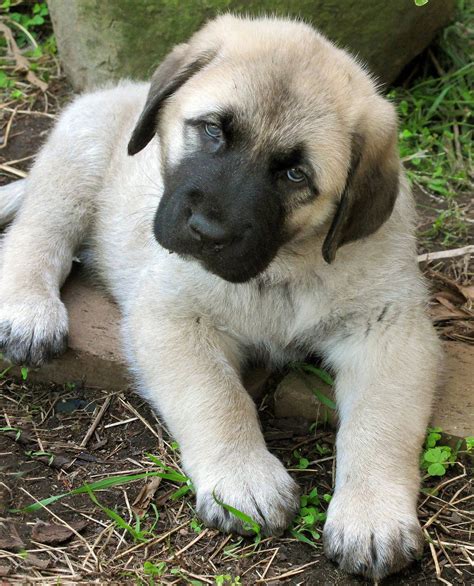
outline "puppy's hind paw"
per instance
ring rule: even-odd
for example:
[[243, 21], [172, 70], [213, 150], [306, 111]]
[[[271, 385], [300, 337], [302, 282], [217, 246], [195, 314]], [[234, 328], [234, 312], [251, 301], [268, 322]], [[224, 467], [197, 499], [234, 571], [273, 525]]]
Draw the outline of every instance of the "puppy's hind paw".
[[15, 300], [10, 299], [0, 304], [0, 351], [6, 359], [14, 363], [32, 366], [39, 366], [65, 351], [67, 347], [68, 321], [66, 308], [60, 299], [52, 297], [33, 296]]

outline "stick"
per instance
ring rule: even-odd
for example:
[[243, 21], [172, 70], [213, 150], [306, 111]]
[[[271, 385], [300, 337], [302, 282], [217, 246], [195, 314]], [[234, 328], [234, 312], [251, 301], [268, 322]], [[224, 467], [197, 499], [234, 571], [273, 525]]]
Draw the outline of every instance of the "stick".
[[417, 259], [418, 263], [448, 258], [452, 258], [465, 255], [474, 253], [474, 245], [469, 245], [462, 248], [448, 250], [428, 253], [424, 254], [418, 255]]
[[28, 174], [20, 170], [10, 166], [6, 164], [2, 164], [1, 166], [0, 164], [0, 170], [11, 174], [21, 178], [25, 178]]
[[87, 432], [80, 445], [80, 447], [85, 447], [96, 429], [102, 418], [105, 412], [109, 406], [111, 401], [111, 397], [109, 395], [105, 400], [100, 409], [95, 419]]

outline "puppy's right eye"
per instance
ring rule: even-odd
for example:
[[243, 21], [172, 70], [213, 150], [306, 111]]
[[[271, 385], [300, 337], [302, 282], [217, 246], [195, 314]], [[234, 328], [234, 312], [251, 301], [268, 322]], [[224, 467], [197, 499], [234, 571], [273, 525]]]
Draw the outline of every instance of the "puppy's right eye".
[[205, 131], [208, 136], [215, 140], [219, 140], [223, 137], [223, 133], [221, 128], [216, 124], [210, 123], [205, 123], [204, 128]]

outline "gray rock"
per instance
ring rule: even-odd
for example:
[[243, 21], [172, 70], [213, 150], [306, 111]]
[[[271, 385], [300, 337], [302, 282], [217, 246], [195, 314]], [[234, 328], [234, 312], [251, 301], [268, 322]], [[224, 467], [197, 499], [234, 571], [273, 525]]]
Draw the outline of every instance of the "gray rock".
[[337, 416], [335, 411], [324, 404], [317, 398], [317, 394], [322, 394], [330, 400], [334, 402], [334, 397], [332, 387], [323, 382], [320, 378], [315, 375], [292, 372], [286, 376], [280, 383], [277, 388], [274, 395], [274, 411], [276, 417], [302, 417], [306, 419], [320, 423], [327, 423], [334, 426], [337, 420]]
[[65, 70], [76, 89], [83, 89], [123, 77], [146, 79], [172, 46], [185, 40], [205, 22], [220, 12], [229, 11], [254, 15], [273, 14], [302, 18], [318, 28], [341, 47], [347, 48], [369, 64], [370, 69], [384, 82], [391, 82], [405, 65], [428, 45], [437, 31], [449, 22], [454, 12], [455, 0], [432, 0], [423, 7], [417, 7], [413, 0], [283, 0], [183, 0], [179, 2], [170, 0], [48, 0], [61, 59]]

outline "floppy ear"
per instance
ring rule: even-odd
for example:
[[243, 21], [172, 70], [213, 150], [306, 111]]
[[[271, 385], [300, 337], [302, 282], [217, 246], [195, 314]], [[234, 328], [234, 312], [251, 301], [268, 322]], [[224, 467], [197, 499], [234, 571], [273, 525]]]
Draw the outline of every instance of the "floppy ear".
[[322, 247], [323, 258], [330, 264], [335, 258], [337, 249], [344, 244], [366, 237], [376, 232], [392, 213], [399, 187], [399, 161], [397, 149], [397, 131], [396, 118], [392, 106], [385, 102], [383, 115], [372, 121], [372, 128], [363, 133], [354, 133], [352, 140], [352, 149], [351, 164], [343, 193], [335, 215]]
[[156, 132], [157, 116], [160, 108], [165, 100], [174, 93], [198, 71], [212, 60], [216, 53], [215, 51], [203, 52], [197, 55], [193, 52], [188, 44], [179, 44], [172, 50], [160, 65], [152, 76], [150, 88], [144, 108], [134, 129], [128, 145], [128, 155], [134, 155], [143, 149], [151, 140]]

